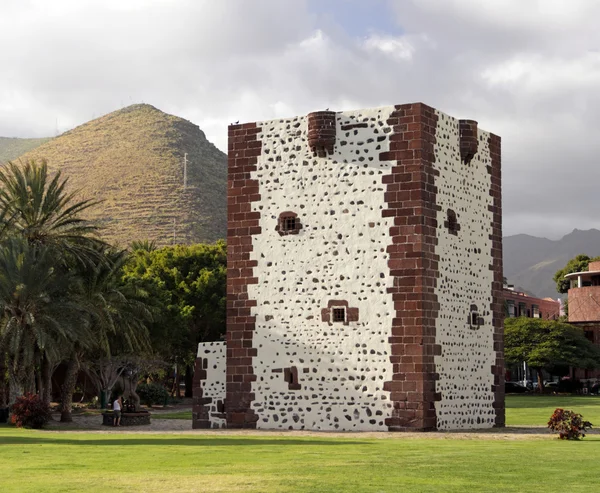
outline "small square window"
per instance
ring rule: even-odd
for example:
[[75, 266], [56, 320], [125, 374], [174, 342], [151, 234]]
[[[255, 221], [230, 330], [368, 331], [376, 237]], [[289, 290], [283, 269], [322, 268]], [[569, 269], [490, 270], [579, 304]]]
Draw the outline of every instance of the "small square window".
[[275, 230], [279, 233], [280, 236], [291, 235], [297, 235], [302, 227], [301, 221], [295, 212], [291, 211], [286, 211], [279, 214]]
[[345, 322], [346, 320], [346, 312], [345, 308], [333, 308], [332, 312], [332, 316], [333, 322]]
[[296, 217], [287, 216], [289, 217], [284, 217], [282, 221], [283, 230], [286, 231], [294, 231], [296, 228]]

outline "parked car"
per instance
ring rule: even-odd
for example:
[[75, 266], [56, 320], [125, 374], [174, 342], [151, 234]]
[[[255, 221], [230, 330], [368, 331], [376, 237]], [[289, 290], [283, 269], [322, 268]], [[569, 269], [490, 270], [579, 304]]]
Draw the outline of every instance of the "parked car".
[[514, 382], [505, 382], [505, 393], [523, 393], [530, 392], [528, 388], [518, 383]]

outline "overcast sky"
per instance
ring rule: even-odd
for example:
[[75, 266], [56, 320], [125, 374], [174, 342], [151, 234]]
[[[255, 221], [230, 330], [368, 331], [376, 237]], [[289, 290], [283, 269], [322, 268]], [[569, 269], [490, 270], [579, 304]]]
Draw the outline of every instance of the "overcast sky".
[[525, 233], [556, 238], [574, 229], [600, 228], [598, 200], [600, 132], [600, 0], [17, 0], [0, 0], [0, 136], [32, 137], [51, 136], [129, 104], [144, 102], [197, 123], [217, 146], [225, 151], [227, 126], [232, 121], [251, 121], [304, 114], [317, 109], [347, 110], [398, 103], [422, 101], [456, 117], [478, 120], [481, 127], [503, 137], [504, 235]]

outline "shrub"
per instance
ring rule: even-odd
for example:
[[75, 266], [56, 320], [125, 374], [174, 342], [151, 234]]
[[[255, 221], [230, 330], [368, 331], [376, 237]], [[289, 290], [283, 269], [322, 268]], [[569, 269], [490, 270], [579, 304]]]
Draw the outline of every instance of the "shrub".
[[548, 428], [555, 432], [559, 432], [559, 439], [572, 439], [576, 440], [585, 437], [585, 432], [587, 428], [591, 428], [592, 424], [588, 421], [584, 421], [582, 415], [569, 410], [565, 410], [561, 408], [556, 408], [548, 423]]
[[18, 427], [34, 428], [37, 429], [41, 428], [49, 421], [51, 414], [49, 405], [47, 404], [35, 394], [28, 393], [17, 398], [11, 409], [11, 422]]
[[139, 396], [142, 403], [150, 407], [154, 404], [161, 404], [165, 403], [168, 399], [168, 393], [166, 389], [161, 385], [156, 383], [152, 383], [148, 384], [144, 383], [137, 387], [136, 392]]

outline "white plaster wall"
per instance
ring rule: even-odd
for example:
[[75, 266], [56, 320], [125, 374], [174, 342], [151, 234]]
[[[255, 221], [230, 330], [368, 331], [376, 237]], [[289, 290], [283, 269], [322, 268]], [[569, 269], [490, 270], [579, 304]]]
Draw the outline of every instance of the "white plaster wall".
[[218, 413], [217, 406], [218, 401], [224, 402], [226, 395], [226, 342], [207, 342], [198, 344], [198, 350], [197, 357], [206, 359], [207, 363], [206, 368], [207, 378], [201, 382], [204, 398], [208, 397], [212, 398], [212, 402], [209, 404], [210, 408], [209, 417], [212, 428], [226, 428], [226, 419], [215, 416]]
[[[252, 405], [259, 416], [258, 428], [337, 430], [387, 430], [384, 421], [392, 413], [389, 392], [383, 390], [383, 382], [391, 379], [392, 369], [388, 339], [395, 312], [391, 295], [385, 291], [392, 281], [389, 275], [387, 247], [390, 243], [389, 229], [393, 219], [382, 217], [385, 187], [382, 183], [382, 176], [391, 172], [392, 162], [379, 162], [378, 153], [389, 150], [388, 137], [392, 131], [385, 123], [394, 109], [387, 107], [364, 111], [337, 113], [337, 141], [333, 156], [316, 159], [307, 146], [307, 117], [259, 123], [263, 130], [258, 136], [263, 146], [253, 178], [259, 181], [261, 201], [253, 203], [253, 211], [260, 211], [262, 233], [253, 237], [253, 258], [259, 262], [253, 271], [260, 283], [248, 287], [249, 298], [257, 300], [256, 323], [253, 344], [259, 354], [252, 360], [257, 380], [251, 388], [256, 397]], [[359, 321], [345, 325], [337, 323], [330, 326], [321, 320], [321, 309], [327, 307], [328, 300], [347, 300], [350, 307], [359, 307]], [[298, 235], [280, 236], [275, 230], [280, 212], [295, 211], [304, 226]], [[298, 367], [300, 390], [290, 390], [283, 374], [272, 371], [292, 367]], [[369, 127], [343, 131], [340, 126], [360, 122], [367, 122]]]
[[[435, 253], [439, 255], [439, 275], [436, 292], [440, 308], [436, 324], [436, 343], [442, 346], [441, 356], [435, 356], [436, 370], [439, 376], [435, 391], [441, 392], [442, 400], [436, 403], [437, 429], [492, 428], [495, 418], [492, 388], [494, 380], [491, 368], [495, 364], [496, 354], [494, 350], [491, 306], [493, 273], [490, 269], [492, 242], [489, 237], [492, 233], [492, 213], [488, 211], [488, 205], [492, 205], [493, 199], [489, 194], [492, 179], [485, 166], [491, 165], [488, 142], [489, 134], [479, 130], [478, 152], [469, 165], [462, 163], [460, 158], [458, 120], [436, 111], [438, 118], [435, 149], [436, 161], [434, 166], [440, 173], [436, 179], [438, 214], [438, 243]], [[456, 212], [460, 230], [457, 236], [450, 234], [445, 226], [448, 207]], [[470, 305], [475, 303], [485, 323], [476, 331], [469, 327]]]

